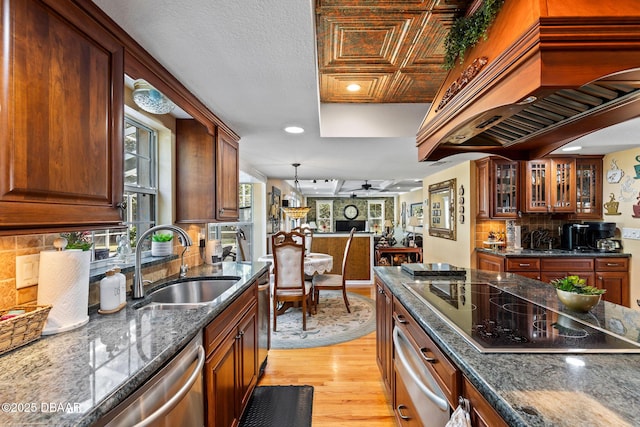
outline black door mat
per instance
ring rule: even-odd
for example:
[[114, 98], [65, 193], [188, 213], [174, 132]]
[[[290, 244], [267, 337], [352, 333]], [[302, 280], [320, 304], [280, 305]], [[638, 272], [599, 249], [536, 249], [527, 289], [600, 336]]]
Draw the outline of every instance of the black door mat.
[[313, 386], [303, 385], [305, 386], [260, 386], [255, 388], [248, 406], [240, 422], [239, 427], [311, 427], [312, 420]]

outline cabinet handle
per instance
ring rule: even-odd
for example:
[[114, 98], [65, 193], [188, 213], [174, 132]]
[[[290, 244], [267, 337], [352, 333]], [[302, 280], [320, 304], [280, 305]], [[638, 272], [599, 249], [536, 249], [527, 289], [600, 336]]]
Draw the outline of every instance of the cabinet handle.
[[381, 288], [379, 288], [378, 291], [379, 294], [384, 294], [384, 290]]
[[404, 324], [408, 323], [408, 322], [403, 315], [397, 315], [397, 314], [394, 316], [396, 321], [399, 323]]
[[530, 267], [531, 265], [532, 264], [527, 264], [519, 263], [519, 266], [522, 267]]
[[432, 364], [437, 362], [437, 359], [432, 357], [427, 356], [428, 348], [424, 348], [424, 347], [420, 349], [420, 351], [421, 355], [424, 360]]
[[405, 409], [407, 409], [407, 406], [402, 404], [399, 404], [396, 409], [400, 418], [404, 420], [408, 420], [412, 419], [407, 415], [405, 415], [401, 412]]
[[620, 266], [619, 265], [618, 263], [617, 263], [607, 263], [606, 265], [610, 267]]
[[599, 275], [598, 280], [602, 281], [604, 279], [602, 278], [604, 277], [600, 276]]

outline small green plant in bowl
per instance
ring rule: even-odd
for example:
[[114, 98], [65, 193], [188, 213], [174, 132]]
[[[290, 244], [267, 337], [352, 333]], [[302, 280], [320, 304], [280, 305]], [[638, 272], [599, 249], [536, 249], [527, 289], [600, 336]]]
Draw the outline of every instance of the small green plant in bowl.
[[551, 283], [556, 289], [568, 292], [587, 295], [600, 295], [604, 294], [607, 290], [594, 287], [586, 284], [586, 280], [576, 275], [571, 275], [563, 278], [552, 280]]
[[155, 242], [168, 242], [172, 240], [173, 238], [173, 234], [171, 233], [157, 233], [152, 236], [152, 241]]
[[559, 300], [569, 309], [580, 312], [587, 312], [597, 305], [600, 301], [601, 297], [606, 291], [586, 284], [586, 280], [574, 275], [550, 281], [551, 285], [555, 287]]

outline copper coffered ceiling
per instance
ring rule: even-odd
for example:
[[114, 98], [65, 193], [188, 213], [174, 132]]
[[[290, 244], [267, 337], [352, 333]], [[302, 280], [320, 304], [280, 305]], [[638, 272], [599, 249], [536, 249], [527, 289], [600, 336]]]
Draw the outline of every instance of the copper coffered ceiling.
[[[321, 102], [333, 103], [431, 103], [447, 72], [442, 66], [444, 59], [444, 40], [451, 25], [456, 17], [463, 14], [471, 0], [380, 0], [316, 0], [316, 34], [318, 53], [319, 85]], [[349, 92], [346, 87], [351, 84], [357, 84], [362, 88], [356, 92]]]

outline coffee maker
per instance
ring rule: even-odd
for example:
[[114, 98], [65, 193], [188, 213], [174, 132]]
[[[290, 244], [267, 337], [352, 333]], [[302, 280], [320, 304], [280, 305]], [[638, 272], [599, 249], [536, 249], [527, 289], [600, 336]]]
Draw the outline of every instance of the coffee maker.
[[589, 247], [595, 250], [603, 252], [620, 252], [622, 248], [620, 240], [613, 239], [615, 238], [616, 223], [610, 222], [587, 222], [584, 224], [588, 226], [587, 233], [587, 239]]
[[561, 245], [561, 249], [583, 251], [589, 249], [588, 234], [588, 225], [584, 224], [570, 223], [562, 225]]

